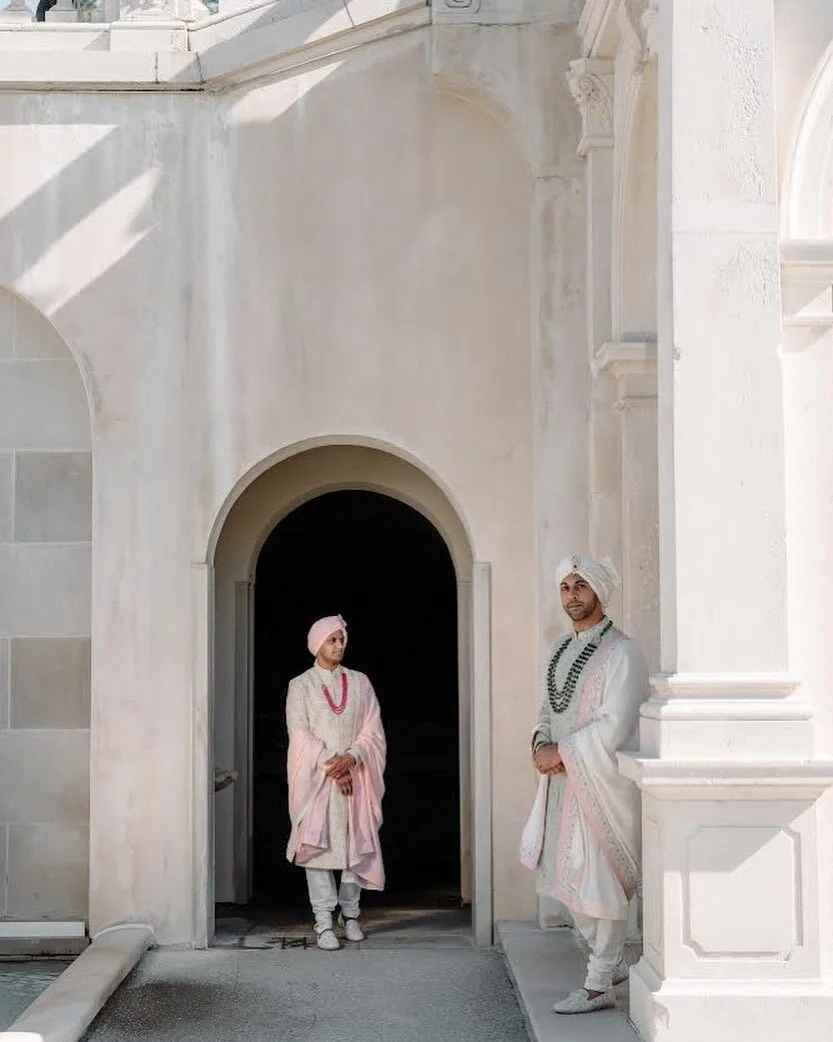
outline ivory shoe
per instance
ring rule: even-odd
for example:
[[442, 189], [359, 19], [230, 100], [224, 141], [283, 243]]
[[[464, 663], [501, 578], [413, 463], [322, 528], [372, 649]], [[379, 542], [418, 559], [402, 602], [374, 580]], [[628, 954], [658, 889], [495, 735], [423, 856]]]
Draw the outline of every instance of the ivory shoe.
[[346, 918], [340, 915], [339, 920], [340, 924], [343, 926], [346, 939], [352, 942], [361, 942], [365, 937], [357, 918]]
[[327, 951], [334, 951], [340, 949], [341, 945], [335, 933], [330, 927], [317, 933], [317, 946], [321, 949]]
[[579, 989], [554, 1005], [553, 1012], [557, 1014], [583, 1014], [615, 1007], [615, 998], [610, 990], [591, 998], [584, 989]]
[[629, 979], [629, 970], [630, 968], [627, 962], [623, 958], [616, 966], [613, 971], [612, 982], [612, 986], [616, 986], [623, 983]]

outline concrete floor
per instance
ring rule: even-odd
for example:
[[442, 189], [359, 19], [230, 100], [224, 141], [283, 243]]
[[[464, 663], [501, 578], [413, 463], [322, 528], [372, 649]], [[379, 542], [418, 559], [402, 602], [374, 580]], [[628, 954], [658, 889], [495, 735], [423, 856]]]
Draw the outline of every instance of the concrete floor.
[[500, 952], [430, 947], [375, 950], [351, 946], [333, 954], [305, 948], [256, 950], [233, 947], [194, 952], [150, 952], [111, 999], [85, 1038], [90, 1042], [182, 1042], [198, 1039], [202, 1042], [278, 1042], [495, 1042], [528, 1042], [525, 1023]]
[[[387, 907], [367, 901], [362, 908], [362, 921], [368, 937], [358, 947], [364, 950], [400, 948], [415, 948], [472, 949], [470, 910], [457, 907], [419, 907], [413, 908]], [[212, 947], [263, 950], [312, 947], [316, 944], [309, 909], [289, 910], [260, 907], [249, 909], [227, 909], [216, 921]]]
[[63, 971], [69, 964], [69, 960], [44, 960], [0, 961], [0, 1032], [10, 1026], [17, 1018]]

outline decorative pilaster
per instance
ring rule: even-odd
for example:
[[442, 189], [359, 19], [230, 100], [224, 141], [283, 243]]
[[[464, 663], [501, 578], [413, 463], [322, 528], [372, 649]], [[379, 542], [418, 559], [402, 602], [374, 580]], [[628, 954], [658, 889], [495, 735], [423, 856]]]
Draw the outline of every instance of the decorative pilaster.
[[759, 1042], [823, 1042], [833, 1021], [833, 989], [821, 978], [815, 801], [833, 779], [833, 764], [813, 760], [812, 714], [793, 697], [797, 682], [789, 673], [786, 566], [785, 449], [781, 348], [781, 310], [773, 72], [774, 26], [772, 4], [742, 4], [734, 0], [662, 0], [656, 25], [659, 60], [659, 464], [661, 627], [661, 669], [642, 713], [640, 754], [620, 756], [621, 769], [643, 789], [644, 953], [631, 978], [631, 1017], [646, 1042], [735, 1042], [739, 1031]]
[[659, 665], [659, 606], [657, 448], [657, 343], [635, 342], [604, 343], [596, 354], [592, 365], [594, 376], [611, 378], [615, 388], [614, 411], [619, 423], [620, 467], [620, 495], [622, 586], [621, 617], [623, 628], [641, 647], [652, 669]]
[[[590, 367], [600, 345], [612, 340], [611, 245], [613, 232], [614, 92], [613, 61], [584, 58], [570, 63], [566, 80], [582, 121], [577, 150], [585, 161], [586, 322], [586, 357]], [[608, 554], [616, 560], [621, 560], [618, 471], [617, 461], [611, 447], [618, 445], [618, 421], [612, 410], [609, 381], [594, 380], [590, 424], [590, 479], [589, 548], [591, 552]], [[610, 608], [615, 616], [620, 616], [618, 591]]]

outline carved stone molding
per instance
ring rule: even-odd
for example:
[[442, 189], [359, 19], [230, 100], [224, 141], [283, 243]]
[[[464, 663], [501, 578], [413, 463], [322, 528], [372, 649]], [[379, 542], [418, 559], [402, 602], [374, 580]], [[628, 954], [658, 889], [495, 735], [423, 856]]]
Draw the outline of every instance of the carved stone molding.
[[613, 62], [606, 60], [584, 58], [571, 62], [567, 75], [568, 87], [582, 117], [582, 134], [578, 149], [579, 155], [586, 155], [594, 148], [608, 148], [613, 146]]
[[644, 47], [643, 60], [648, 61], [656, 61], [658, 54], [658, 29], [659, 7], [660, 0], [648, 0], [647, 5], [640, 18], [640, 22], [644, 38]]
[[602, 344], [590, 364], [595, 379], [604, 372], [617, 382], [617, 398], [614, 408], [618, 410], [642, 407], [657, 407], [657, 343], [650, 341], [629, 341]]

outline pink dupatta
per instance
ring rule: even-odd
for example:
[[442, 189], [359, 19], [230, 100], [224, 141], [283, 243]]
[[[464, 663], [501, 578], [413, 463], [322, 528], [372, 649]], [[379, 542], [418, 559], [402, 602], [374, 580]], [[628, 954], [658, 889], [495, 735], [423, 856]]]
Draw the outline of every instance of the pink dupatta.
[[[385, 877], [378, 832], [381, 826], [386, 744], [378, 702], [369, 680], [363, 674], [351, 673], [357, 679], [360, 692], [360, 704], [357, 734], [351, 744], [361, 761], [353, 771], [353, 794], [348, 800], [348, 850], [349, 868], [358, 878], [363, 888], [378, 890], [384, 889]], [[295, 730], [290, 735], [288, 754], [289, 809], [292, 828], [286, 852], [287, 859], [301, 865], [328, 847], [327, 831], [329, 803], [333, 783], [324, 776], [327, 754], [324, 744], [309, 731]]]

